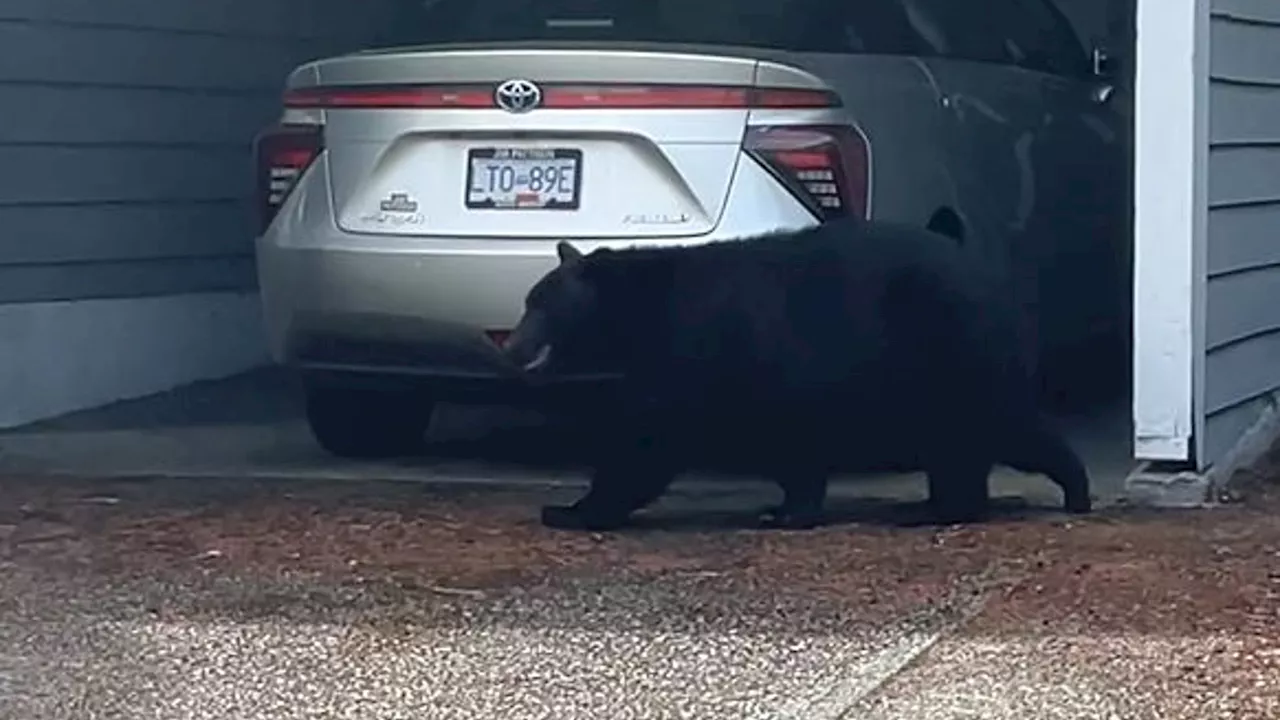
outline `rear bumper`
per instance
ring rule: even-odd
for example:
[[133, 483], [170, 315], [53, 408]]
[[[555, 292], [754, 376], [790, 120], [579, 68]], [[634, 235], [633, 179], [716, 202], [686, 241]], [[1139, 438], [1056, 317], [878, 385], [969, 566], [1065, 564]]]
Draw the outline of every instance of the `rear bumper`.
[[[432, 385], [449, 395], [516, 394], [523, 386], [486, 334], [488, 330], [510, 330], [519, 319], [527, 290], [558, 263], [553, 238], [455, 238], [345, 233], [335, 226], [330, 200], [327, 163], [322, 155], [286, 200], [268, 230], [256, 242], [257, 266], [267, 341], [274, 360], [311, 374]], [[740, 170], [729, 205], [743, 204], [760, 212], [727, 212], [716, 232], [706, 236], [635, 240], [583, 241], [578, 246], [586, 253], [599, 246], [678, 245], [739, 237], [769, 228], [813, 225], [816, 219], [774, 182]], [[565, 378], [548, 386], [594, 386], [609, 379]]]
[[534, 406], [544, 409], [608, 407], [619, 385], [617, 377], [606, 376], [553, 378], [536, 384], [518, 381], [506, 376], [488, 375], [458, 376], [416, 369], [380, 366], [310, 363], [291, 366], [308, 384], [315, 386], [335, 386], [347, 389], [364, 389], [383, 392], [417, 394], [438, 402], [485, 405]]
[[510, 329], [518, 319], [526, 290], [554, 264], [554, 255], [488, 255], [456, 253], [397, 252], [385, 249], [354, 250], [293, 248], [261, 240], [258, 249], [258, 266], [265, 323], [274, 359], [288, 363], [333, 363], [465, 376], [498, 376], [506, 370], [497, 348], [487, 338], [483, 331]]

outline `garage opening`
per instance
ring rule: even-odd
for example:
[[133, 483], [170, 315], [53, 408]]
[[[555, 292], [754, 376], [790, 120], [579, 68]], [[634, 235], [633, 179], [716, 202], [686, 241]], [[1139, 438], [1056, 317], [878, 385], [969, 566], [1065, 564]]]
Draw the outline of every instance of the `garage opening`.
[[[1095, 131], [1117, 133], [1107, 152], [1112, 156], [1103, 164], [1108, 168], [1091, 179], [1100, 195], [1120, 199], [1107, 206], [1123, 214], [1118, 223], [1121, 233], [1112, 236], [1121, 271], [1121, 302], [1112, 309], [1112, 320], [1119, 333], [1084, 345], [1083, 355], [1073, 348], [1060, 351], [1050, 361], [1046, 404], [1069, 432], [1089, 468], [1098, 496], [1105, 504], [1128, 497], [1127, 480], [1142, 463], [1135, 446], [1134, 401], [1134, 140], [1137, 0], [1058, 0], [1056, 6], [1067, 19], [1087, 53], [1091, 72], [1096, 79], [1089, 98], [1104, 113], [1111, 116], [1113, 124], [1107, 130], [1094, 125]], [[1079, 272], [1080, 285], [1075, 292], [1088, 293], [1089, 271]]]
[[[528, 14], [482, 14], [491, 4], [404, 1], [376, 35], [349, 47], [381, 48], [353, 63], [310, 66], [316, 78], [330, 72], [339, 86], [375, 82], [371, 72], [400, 44], [432, 40], [453, 26], [478, 36], [552, 28], [559, 43], [573, 43], [573, 33], [608, 32], [629, 43], [675, 42], [718, 46], [721, 55], [744, 42], [743, 28], [769, 28], [768, 47], [752, 57], [783, 83], [810, 76], [846, 82], [845, 104], [876, 128], [870, 139], [876, 163], [872, 215], [917, 222], [1001, 263], [998, 236], [1035, 275], [1034, 304], [1047, 403], [1068, 430], [1089, 466], [1102, 501], [1118, 498], [1135, 463], [1132, 389], [1134, 26], [1134, 0], [1001, 0], [978, 14], [941, 0], [898, 0], [858, 4], [858, 17], [841, 18], [835, 3], [803, 24], [783, 22], [797, 13], [746, 7], [739, 28], [716, 22], [711, 14], [741, 5], [657, 3], [673, 14], [696, 12], [703, 22], [677, 22], [682, 36], [665, 37], [664, 15], [650, 11], [598, 16], [567, 2], [554, 23]], [[375, 461], [334, 457], [319, 450], [304, 418], [297, 375], [267, 367], [243, 376], [32, 425], [6, 436], [1, 462], [26, 466], [131, 473], [288, 475], [533, 480], [562, 477], [576, 442], [523, 413], [492, 410], [492, 405], [443, 403], [436, 415], [426, 456]], [[328, 167], [353, 169], [324, 190], [343, 228], [355, 228], [387, 256], [410, 242], [418, 208], [436, 200], [410, 187], [411, 176], [376, 175], [400, 167], [363, 150], [394, 138], [392, 125], [357, 127], [354, 105], [327, 128]], [[342, 330], [305, 346], [315, 355], [352, 353], [402, 362], [413, 360], [392, 336], [412, 333], [411, 322], [378, 324], [353, 311]], [[676, 137], [688, 128], [674, 124], [652, 146], [665, 148], [676, 170], [702, 163], [737, 149], [714, 132]], [[993, 492], [1056, 506], [1058, 490], [1039, 480], [1001, 469], [992, 479]], [[900, 130], [924, 121], [934, 123], [937, 154], [948, 163], [886, 162], [895, 151], [905, 158], [919, 151]], [[887, 474], [844, 484], [854, 493], [918, 496], [924, 491], [918, 480]], [[882, 44], [912, 48], [912, 54], [868, 60], [864, 74], [876, 82], [840, 79], [839, 53], [872, 56]], [[688, 193], [702, 210], [729, 181], [713, 171], [687, 171]], [[736, 83], [732, 63], [706, 60], [677, 68], [704, 85]], [[452, 7], [460, 17], [418, 37], [412, 17]], [[665, 210], [635, 220], [656, 238], [683, 215]], [[419, 73], [443, 73], [445, 65], [410, 53], [394, 61]], [[507, 65], [499, 79], [459, 70], [454, 86], [512, 78], [528, 68]], [[474, 304], [464, 313], [479, 326], [515, 309]], [[420, 148], [423, 158], [443, 158], [441, 146], [416, 148], [405, 142], [394, 146], [401, 161]], [[399, 117], [428, 111], [432, 96], [420, 91]], [[603, 72], [601, 63], [558, 67], [568, 83], [573, 72]], [[295, 94], [294, 121], [319, 112]], [[822, 46], [796, 52], [805, 32], [821, 34]], [[1064, 227], [1072, 228], [1072, 243], [1041, 242]], [[898, 75], [919, 79], [908, 91], [892, 91]], [[915, 103], [924, 110], [895, 117], [895, 103]], [[624, 38], [628, 22], [645, 28], [644, 37]], [[379, 326], [389, 333], [360, 342], [355, 338]], [[597, 216], [591, 231], [606, 234], [610, 226]], [[276, 209], [299, 222], [305, 209]], [[522, 278], [545, 266], [539, 261], [522, 268]], [[718, 36], [693, 37], [700, 28], [714, 28]], [[410, 262], [382, 266], [402, 274]], [[374, 204], [368, 213], [354, 206], [366, 199]], [[991, 176], [964, 172], [971, 168], [991, 169]]]

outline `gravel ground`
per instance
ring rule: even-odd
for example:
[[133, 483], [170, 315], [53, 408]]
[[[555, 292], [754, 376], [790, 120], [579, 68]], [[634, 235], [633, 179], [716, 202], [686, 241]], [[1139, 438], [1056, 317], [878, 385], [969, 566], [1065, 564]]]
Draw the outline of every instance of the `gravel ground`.
[[1082, 520], [1028, 516], [943, 531], [889, 529], [872, 518], [805, 534], [739, 530], [740, 517], [659, 510], [644, 529], [598, 536], [547, 532], [533, 520], [546, 495], [530, 491], [440, 490], [405, 484], [217, 481], [61, 481], [0, 478], [0, 719], [109, 718], [557, 718], [878, 718], [1280, 718], [1280, 503], [1263, 491], [1226, 508], [1197, 512], [1101, 514]]

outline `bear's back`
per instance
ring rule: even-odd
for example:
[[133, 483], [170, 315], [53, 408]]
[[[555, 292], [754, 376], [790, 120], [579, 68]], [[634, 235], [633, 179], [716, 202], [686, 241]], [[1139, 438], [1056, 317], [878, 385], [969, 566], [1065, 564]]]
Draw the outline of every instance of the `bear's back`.
[[[904, 360], [893, 356], [894, 326], [932, 332], [941, 341], [958, 334], [956, 327], [937, 327], [941, 322], [977, 324], [986, 321], [978, 285], [952, 241], [915, 227], [855, 221], [829, 223], [810, 229], [684, 248], [630, 253], [616, 259], [632, 265], [634, 272], [623, 271], [620, 276], [647, 274], [665, 281], [638, 284], [639, 292], [653, 297], [636, 297], [633, 302], [662, 315], [659, 336], [646, 339], [638, 351], [652, 355], [635, 361], [639, 366], [690, 375], [690, 383], [733, 387], [748, 383], [763, 392], [773, 385], [786, 392], [802, 387], [828, 390], [847, 381], [855, 383], [889, 373]], [[959, 336], [983, 335], [981, 329], [965, 329]]]

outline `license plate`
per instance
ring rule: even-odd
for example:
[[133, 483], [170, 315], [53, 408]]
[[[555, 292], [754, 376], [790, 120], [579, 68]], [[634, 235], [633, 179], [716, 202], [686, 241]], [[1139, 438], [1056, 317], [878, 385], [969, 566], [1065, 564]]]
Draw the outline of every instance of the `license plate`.
[[560, 148], [473, 148], [468, 151], [466, 206], [470, 209], [515, 209], [578, 210], [581, 179], [582, 152], [576, 149]]

